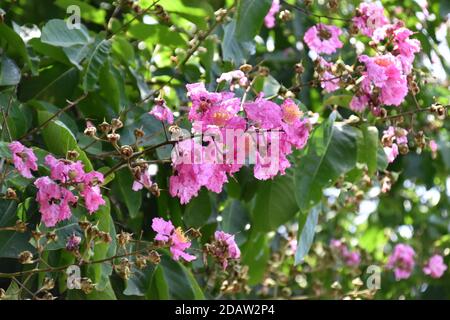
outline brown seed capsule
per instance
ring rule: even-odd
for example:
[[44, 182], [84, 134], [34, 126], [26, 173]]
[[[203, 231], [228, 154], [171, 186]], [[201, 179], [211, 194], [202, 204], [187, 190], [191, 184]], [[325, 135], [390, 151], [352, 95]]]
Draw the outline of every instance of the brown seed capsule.
[[131, 265], [128, 259], [123, 257], [118, 265], [114, 265], [114, 268], [117, 274], [122, 278], [126, 280], [128, 280], [130, 275], [131, 275]]
[[107, 135], [107, 139], [112, 143], [117, 143], [120, 139], [120, 135], [116, 133], [111, 133]]
[[123, 247], [127, 244], [129, 243], [129, 242], [132, 238], [132, 234], [127, 232], [122, 231], [122, 232], [117, 235], [116, 236], [119, 246]]
[[6, 192], [5, 196], [7, 200], [13, 200], [17, 199], [17, 195], [14, 189], [10, 188], [8, 188]]
[[279, 17], [283, 22], [287, 22], [292, 20], [293, 17], [291, 12], [288, 10], [284, 10], [280, 12]]
[[401, 144], [397, 147], [399, 147], [399, 150], [400, 154], [405, 155], [409, 152], [409, 148], [407, 144]]
[[53, 231], [46, 233], [46, 235], [47, 241], [50, 242], [54, 242], [58, 239], [57, 234]]
[[101, 230], [98, 234], [99, 239], [105, 243], [109, 243], [112, 242], [112, 238], [110, 234], [106, 232], [102, 231]]
[[136, 267], [138, 267], [140, 269], [144, 269], [147, 265], [147, 258], [141, 255], [137, 255], [136, 258], [136, 262], [135, 260]]
[[150, 191], [154, 196], [159, 197], [160, 195], [160, 190], [157, 183], [153, 183], [149, 190], [150, 190]]
[[160, 254], [157, 251], [153, 250], [151, 251], [150, 251], [147, 258], [149, 262], [153, 263], [154, 264], [159, 264], [161, 260]]
[[112, 129], [112, 126], [108, 123], [104, 121], [104, 122], [99, 125], [100, 130], [105, 133], [109, 133]]
[[112, 118], [112, 123], [111, 123], [113, 130], [119, 129], [123, 127], [123, 122], [119, 119], [114, 118], [113, 120]]
[[382, 118], [386, 118], [388, 113], [386, 109], [384, 108], [380, 108], [380, 112], [379, 117]]
[[78, 222], [78, 223], [81, 229], [84, 231], [91, 227], [92, 225], [89, 221], [85, 220], [81, 221]]
[[125, 145], [120, 148], [120, 150], [121, 154], [125, 157], [128, 158], [132, 156], [133, 154], [133, 149], [132, 147], [128, 145]]
[[442, 106], [441, 106], [437, 108], [437, 112], [436, 112], [440, 120], [441, 118], [441, 120], [445, 119], [445, 118], [447, 114], [446, 108]]
[[144, 137], [145, 133], [142, 129], [140, 129], [136, 128], [135, 130], [134, 128], [134, 134], [137, 139]]
[[303, 74], [304, 70], [305, 70], [302, 64], [303, 63], [297, 63], [295, 66], [295, 73], [299, 74]]
[[42, 238], [43, 234], [41, 232], [33, 230], [31, 233], [32, 233], [32, 236], [35, 241], [39, 241]]
[[190, 237], [194, 239], [196, 238], [200, 238], [202, 235], [199, 229], [195, 229], [193, 228], [191, 229], [190, 230]]
[[90, 126], [88, 127], [84, 130], [84, 134], [87, 136], [91, 136], [92, 137], [96, 136], [97, 130], [94, 126]]
[[67, 159], [70, 160], [74, 161], [75, 160], [79, 157], [79, 153], [75, 150], [71, 150], [67, 152]]
[[53, 289], [55, 285], [55, 281], [51, 278], [46, 277], [44, 280], [44, 281], [43, 285], [41, 289], [44, 290], [51, 290]]
[[80, 289], [86, 294], [88, 294], [92, 292], [95, 288], [95, 284], [93, 284], [91, 279], [87, 278], [81, 278], [80, 283], [81, 287]]
[[23, 264], [32, 264], [33, 262], [33, 254], [29, 251], [24, 251], [20, 253], [18, 257], [20, 263]]
[[15, 230], [20, 233], [23, 233], [27, 231], [27, 223], [24, 222], [20, 220], [17, 220], [15, 226]]
[[244, 64], [239, 67], [239, 68], [242, 72], [247, 73], [249, 73], [253, 69], [252, 65], [248, 64]]

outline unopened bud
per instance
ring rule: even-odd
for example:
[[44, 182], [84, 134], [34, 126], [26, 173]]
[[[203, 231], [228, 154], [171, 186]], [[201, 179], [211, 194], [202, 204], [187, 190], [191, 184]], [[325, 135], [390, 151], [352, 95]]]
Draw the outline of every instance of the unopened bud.
[[75, 150], [71, 150], [67, 152], [67, 156], [68, 160], [72, 160], [72, 161], [77, 159], [79, 157], [79, 153]]
[[137, 139], [144, 137], [145, 133], [142, 129], [135, 128], [137, 129], [134, 130], [134, 134]]
[[7, 200], [13, 200], [17, 199], [17, 195], [14, 189], [10, 188], [8, 188], [5, 195]]
[[161, 260], [161, 256], [160, 255], [157, 251], [153, 250], [151, 252], [150, 250], [148, 257], [147, 257], [149, 261], [150, 262], [154, 264], [159, 264]]
[[111, 133], [107, 135], [107, 139], [112, 143], [117, 143], [120, 139], [120, 135], [116, 133]]
[[120, 148], [120, 150], [121, 154], [127, 158], [131, 157], [133, 154], [133, 149], [132, 147], [128, 145], [125, 145]]
[[123, 122], [119, 119], [114, 118], [113, 120], [112, 118], [112, 123], [111, 123], [113, 130], [119, 129], [123, 127]]
[[20, 253], [18, 257], [20, 263], [23, 264], [32, 264], [33, 262], [33, 254], [29, 251], [24, 251]]
[[252, 71], [253, 67], [249, 64], [244, 64], [239, 67], [240, 71], [244, 72], [245, 73], [250, 73], [248, 72]]
[[92, 137], [96, 136], [97, 130], [94, 126], [90, 126], [88, 127], [84, 130], [84, 134], [87, 136], [91, 136]]
[[105, 133], [109, 133], [112, 129], [112, 126], [108, 123], [104, 121], [104, 122], [99, 125], [100, 130]]

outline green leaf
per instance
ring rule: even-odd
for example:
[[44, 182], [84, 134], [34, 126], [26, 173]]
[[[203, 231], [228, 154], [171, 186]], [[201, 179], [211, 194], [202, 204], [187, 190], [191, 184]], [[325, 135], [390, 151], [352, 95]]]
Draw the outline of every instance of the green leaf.
[[264, 18], [267, 14], [272, 4], [272, 0], [241, 0], [238, 4], [237, 12], [236, 27], [236, 31], [237, 39], [241, 41], [251, 41], [258, 34], [263, 22]]
[[236, 29], [236, 20], [233, 20], [225, 26], [223, 30], [224, 36], [221, 45], [222, 45], [223, 59], [225, 61], [230, 61], [236, 64], [240, 64], [244, 63], [248, 59], [250, 55], [254, 54], [255, 50], [255, 44], [251, 41], [238, 41], [236, 37], [237, 32]]
[[186, 42], [180, 34], [176, 32], [171, 31], [168, 26], [162, 25], [150, 25], [142, 23], [132, 25], [127, 32], [133, 37], [139, 40], [144, 41], [151, 46], [158, 44], [166, 46], [178, 47], [182, 47], [186, 45]]
[[75, 0], [56, 0], [54, 4], [65, 10], [72, 5], [78, 6], [80, 9], [81, 16], [84, 20], [93, 22], [102, 25], [105, 23], [106, 17], [106, 11], [102, 9], [98, 9], [95, 7], [83, 1]]
[[275, 230], [282, 224], [287, 222], [295, 216], [299, 209], [295, 197], [293, 176], [292, 171], [288, 171], [286, 175], [276, 177], [272, 180], [263, 181], [258, 188], [258, 192], [256, 196], [255, 203], [252, 213], [252, 224], [256, 231], [266, 232]]
[[325, 106], [332, 105], [337, 105], [343, 107], [348, 107], [351, 101], [353, 96], [351, 95], [347, 95], [341, 94], [343, 95], [331, 95], [327, 98], [325, 99], [323, 103]]
[[0, 23], [0, 46], [3, 41], [7, 43], [1, 47], [5, 48], [3, 52], [7, 55], [14, 59], [22, 65], [27, 64], [31, 71], [35, 71], [30, 59], [25, 45], [22, 39], [14, 30], [9, 27], [4, 23]]
[[155, 292], [150, 293], [150, 297], [153, 297], [157, 293], [159, 299], [194, 300], [204, 299], [204, 296], [197, 282], [190, 271], [183, 265], [164, 254], [162, 257], [160, 265], [156, 268], [160, 270], [155, 273]]
[[[67, 151], [72, 150], [76, 150], [79, 154], [79, 159], [83, 162], [86, 171], [92, 171], [93, 169], [92, 165], [90, 161], [85, 152], [78, 147], [77, 141], [74, 135], [70, 130], [65, 124], [58, 120], [51, 120], [42, 130], [42, 135], [45, 142], [47, 146], [49, 151], [57, 155], [62, 156], [66, 156]], [[50, 113], [43, 111], [38, 111], [38, 120], [41, 125], [43, 123], [52, 116]]]
[[133, 268], [131, 277], [127, 281], [125, 290], [122, 292], [126, 295], [137, 296], [145, 296], [151, 288], [152, 283], [156, 267], [151, 265], [143, 269], [142, 270], [138, 268]]
[[52, 19], [47, 22], [42, 29], [41, 40], [44, 43], [59, 47], [68, 47], [76, 45], [84, 45], [89, 43], [90, 39], [88, 31], [84, 26], [77, 28], [69, 29], [66, 22], [64, 20], [56, 19]]
[[298, 235], [297, 244], [297, 248], [295, 254], [295, 264], [299, 264], [304, 258], [310, 250], [314, 237], [315, 233], [315, 229], [318, 221], [318, 216], [320, 212], [321, 205], [319, 204], [314, 207], [310, 210], [309, 214], [300, 213], [298, 224], [299, 223]]
[[295, 169], [296, 198], [301, 211], [307, 211], [322, 199], [322, 190], [333, 183], [339, 176], [351, 170], [356, 165], [357, 153], [357, 138], [360, 133], [356, 128], [335, 121], [337, 114], [335, 112], [330, 115], [329, 119], [320, 126], [314, 133], [310, 140], [307, 154], [300, 159]]
[[21, 74], [20, 70], [17, 66], [14, 61], [5, 56], [1, 56], [0, 67], [0, 86], [8, 86], [15, 85], [19, 83], [21, 78]]
[[142, 192], [136, 192], [131, 189], [134, 181], [131, 174], [125, 170], [121, 170], [116, 172], [116, 177], [112, 185], [115, 192], [119, 197], [125, 204], [128, 210], [130, 218], [135, 218], [138, 216], [142, 201]]
[[[104, 242], [96, 243], [93, 249], [93, 253], [92, 260], [99, 260], [112, 257], [116, 254], [116, 244], [115, 237], [116, 233], [114, 224], [110, 212], [110, 203], [108, 198], [104, 197], [105, 205], [99, 207], [99, 209], [90, 217], [93, 218], [93, 223], [98, 225], [98, 229], [111, 235], [113, 240], [109, 244]], [[99, 292], [105, 290], [108, 286], [110, 281], [109, 278], [112, 272], [112, 268], [109, 262], [98, 264], [92, 264], [88, 266], [87, 270], [89, 278], [96, 284], [96, 288]]]
[[184, 214], [184, 220], [185, 224], [189, 227], [200, 227], [206, 224], [212, 212], [211, 201], [209, 197], [209, 193], [204, 189], [200, 191], [199, 195], [190, 201], [187, 205]]
[[358, 143], [358, 162], [367, 164], [368, 172], [371, 175], [375, 173], [377, 169], [377, 157], [379, 141], [378, 134], [378, 129], [374, 126], [361, 126], [362, 133], [361, 138]]
[[242, 265], [247, 265], [249, 268], [249, 279], [248, 281], [249, 285], [255, 285], [261, 283], [264, 277], [266, 270], [266, 266], [269, 259], [270, 251], [269, 240], [266, 234], [260, 233], [252, 233], [249, 239], [242, 248], [242, 255], [241, 259]]
[[246, 224], [249, 223], [249, 215], [247, 210], [242, 204], [239, 200], [232, 200], [222, 212], [222, 216], [221, 229], [228, 233], [241, 235], [244, 232]]
[[[13, 231], [7, 231], [3, 230], [5, 231], [0, 231], [0, 258], [17, 258], [20, 253], [27, 250], [33, 252], [35, 251], [33, 246], [28, 242], [31, 237], [30, 232], [21, 233]], [[0, 200], [0, 227], [10, 227], [14, 226], [17, 220], [18, 220], [16, 214], [17, 205], [15, 201]]]
[[103, 66], [109, 57], [111, 46], [111, 40], [102, 40], [96, 44], [94, 49], [89, 58], [83, 80], [83, 87], [85, 92], [92, 91], [96, 88], [98, 82], [100, 71]]

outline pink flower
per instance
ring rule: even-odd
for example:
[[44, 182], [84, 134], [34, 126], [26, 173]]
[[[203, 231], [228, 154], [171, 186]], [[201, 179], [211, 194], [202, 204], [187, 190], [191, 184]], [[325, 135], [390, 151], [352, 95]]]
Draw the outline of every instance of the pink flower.
[[57, 159], [51, 155], [47, 155], [45, 158], [45, 162], [49, 167], [51, 172], [50, 177], [54, 180], [59, 181], [63, 183], [67, 183], [70, 182], [75, 183], [82, 182], [84, 178], [85, 173], [84, 171], [84, 167], [81, 161], [73, 162], [68, 160], [62, 159]]
[[73, 234], [69, 237], [68, 238], [66, 244], [66, 250], [70, 251], [74, 251], [78, 249], [81, 242], [81, 237], [77, 236], [74, 234]]
[[196, 257], [185, 252], [186, 249], [190, 248], [191, 243], [180, 228], [175, 228], [171, 221], [166, 221], [161, 218], [154, 218], [152, 221], [152, 228], [157, 234], [154, 239], [158, 241], [164, 242], [170, 245], [170, 252], [172, 253], [172, 257], [176, 262], [181, 258], [189, 262], [197, 258]]
[[418, 39], [410, 39], [409, 37], [414, 34], [412, 31], [404, 27], [400, 27], [394, 31], [394, 44], [395, 42], [394, 52], [398, 53], [398, 57], [401, 62], [404, 72], [407, 76], [411, 71], [416, 52], [417, 53], [421, 51], [421, 45]]
[[244, 104], [244, 109], [246, 113], [248, 118], [257, 128], [268, 129], [273, 129], [281, 126], [281, 123], [283, 115], [280, 106], [270, 101], [263, 99], [261, 95], [253, 102], [249, 102]]
[[360, 96], [354, 95], [356, 96], [353, 96], [351, 101], [349, 105], [350, 109], [356, 112], [361, 112], [365, 110], [368, 105], [368, 104], [370, 97], [366, 95], [362, 95]]
[[438, 146], [435, 140], [430, 140], [429, 145], [431, 152], [436, 153], [438, 149]]
[[30, 170], [37, 171], [38, 168], [37, 163], [37, 158], [34, 153], [32, 149], [26, 147], [17, 141], [14, 141], [9, 144], [9, 148], [12, 154], [12, 160], [15, 167], [22, 176], [26, 178], [34, 178]]
[[390, 147], [387, 146], [383, 148], [386, 155], [389, 163], [391, 163], [396, 159], [399, 154], [399, 152], [397, 144], [394, 144]]
[[412, 272], [415, 265], [414, 256], [415, 258], [415, 253], [414, 249], [410, 246], [405, 244], [397, 244], [394, 249], [393, 253], [391, 255], [388, 260], [387, 267], [389, 269], [394, 269], [395, 277], [397, 281], [409, 278]]
[[[248, 85], [248, 79], [245, 75], [241, 70], [236, 70], [225, 73], [222, 73], [220, 77], [217, 79], [217, 83], [226, 82], [230, 84], [235, 84], [239, 86], [244, 87]], [[234, 87], [231, 87], [231, 91], [232, 89]]]
[[271, 28], [275, 27], [276, 19], [275, 15], [279, 12], [280, 8], [280, 1], [278, 0], [273, 0], [271, 7], [269, 11], [265, 17], [264, 20], [265, 25], [267, 28]]
[[150, 188], [152, 185], [153, 184], [151, 178], [150, 172], [148, 169], [143, 172], [143, 173], [140, 174], [139, 180], [135, 180], [133, 183], [132, 188], [133, 191], [138, 191], [144, 188]]
[[235, 236], [221, 231], [216, 231], [214, 235], [216, 242], [218, 243], [215, 250], [213, 254], [222, 264], [224, 270], [227, 268], [229, 259], [239, 259], [241, 254], [240, 250], [235, 241]]
[[34, 183], [38, 190], [36, 197], [36, 201], [40, 204], [39, 210], [42, 215], [42, 222], [48, 227], [54, 227], [59, 221], [68, 220], [71, 216], [71, 211], [70, 206], [75, 204], [77, 202], [77, 198], [68, 189], [61, 187], [48, 177], [46, 176], [37, 179]]
[[172, 112], [166, 105], [164, 101], [165, 100], [160, 99], [152, 109], [149, 113], [149, 114], [154, 116], [156, 118], [161, 121], [165, 121], [169, 124], [173, 124], [174, 121], [174, 117]]
[[436, 254], [431, 257], [428, 261], [426, 265], [423, 269], [423, 271], [426, 275], [430, 275], [433, 278], [438, 278], [442, 277], [442, 276], [447, 269], [447, 267], [445, 264], [442, 256]]
[[325, 91], [325, 92], [330, 93], [335, 91], [340, 88], [339, 87], [339, 78], [332, 74], [333, 63], [331, 63], [327, 61], [323, 58], [319, 56], [317, 59], [319, 62], [319, 64], [324, 71], [323, 72], [321, 76], [320, 82], [321, 86]]
[[104, 179], [103, 174], [95, 171], [86, 174], [83, 179], [83, 185], [82, 190], [80, 194], [84, 199], [87, 210], [91, 214], [96, 211], [97, 211], [100, 206], [106, 204], [101, 194], [100, 188], [98, 184], [103, 183]]
[[374, 33], [374, 31], [380, 28], [389, 23], [388, 19], [384, 16], [384, 9], [381, 5], [374, 3], [361, 3], [357, 11], [357, 16], [352, 19], [355, 26], [362, 34], [367, 36], [372, 37]]
[[240, 109], [240, 101], [238, 98], [234, 98], [234, 94], [231, 92], [221, 92], [223, 93], [208, 92], [203, 83], [197, 83], [195, 84], [190, 84], [186, 85], [189, 97], [192, 102], [192, 106], [189, 113], [189, 120], [194, 121], [202, 121], [202, 128], [206, 128], [208, 125], [212, 125], [220, 127], [224, 127], [240, 118], [236, 115]]
[[339, 37], [342, 33], [341, 29], [335, 26], [327, 25], [320, 23], [308, 29], [305, 34], [304, 39], [305, 42], [311, 50], [315, 51], [318, 54], [324, 53], [325, 54], [331, 54], [335, 52], [338, 48], [342, 48], [343, 46], [342, 42], [339, 39]]
[[333, 238], [330, 242], [330, 247], [333, 251], [337, 253], [340, 259], [347, 265], [351, 267], [356, 267], [360, 265], [361, 259], [359, 252], [355, 251], [350, 251], [346, 245], [345, 243], [340, 240], [334, 239]]
[[363, 55], [359, 57], [359, 60], [365, 64], [367, 69], [367, 76], [374, 86], [380, 88], [380, 101], [384, 104], [397, 106], [401, 104], [407, 94], [408, 90], [406, 77], [403, 73], [401, 63], [398, 59], [389, 53], [381, 56], [370, 57]]

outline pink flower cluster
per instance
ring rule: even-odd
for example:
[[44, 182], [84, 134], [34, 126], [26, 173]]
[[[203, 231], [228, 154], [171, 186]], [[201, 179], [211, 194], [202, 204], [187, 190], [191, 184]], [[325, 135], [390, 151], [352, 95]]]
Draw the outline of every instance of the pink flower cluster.
[[384, 151], [387, 157], [389, 163], [392, 163], [396, 159], [399, 154], [399, 147], [407, 147], [408, 141], [407, 136], [408, 132], [402, 128], [396, 128], [391, 125], [388, 129], [383, 132], [382, 142]]
[[447, 269], [447, 267], [444, 262], [443, 257], [440, 255], [436, 254], [431, 257], [423, 269], [423, 272], [427, 275], [431, 276], [433, 278], [438, 278], [442, 277], [442, 276]]
[[335, 53], [338, 49], [343, 47], [343, 44], [338, 37], [342, 34], [342, 30], [335, 26], [320, 23], [314, 26], [313, 26], [307, 30], [304, 36], [304, 40], [308, 47], [312, 50], [318, 54], [331, 54]]
[[[74, 162], [63, 159], [57, 159], [51, 155], [45, 156], [45, 163], [50, 169], [50, 177], [46, 176], [38, 178], [33, 184], [38, 188], [36, 199], [40, 205], [39, 211], [42, 213], [42, 222], [48, 227], [54, 227], [58, 222], [71, 218], [71, 207], [76, 205], [80, 196], [84, 199], [84, 203], [87, 211], [91, 214], [98, 210], [100, 206], [106, 204], [102, 197], [99, 185], [103, 182], [104, 178], [102, 173], [94, 171], [85, 173], [83, 164], [79, 161]], [[73, 191], [78, 191], [78, 196], [74, 195]]]
[[354, 26], [364, 35], [371, 37], [375, 44], [381, 43], [390, 51], [370, 57], [366, 55], [361, 55], [358, 60], [365, 65], [365, 69], [360, 80], [360, 84], [358, 89], [350, 104], [350, 109], [359, 112], [370, 106], [372, 112], [378, 117], [381, 105], [388, 105], [399, 106], [404, 100], [408, 92], [408, 84], [407, 77], [411, 72], [415, 54], [421, 51], [420, 41], [410, 38], [414, 33], [410, 30], [406, 28], [402, 22], [398, 22], [394, 24], [390, 24], [388, 19], [384, 16], [383, 7], [374, 3], [362, 3], [357, 11], [357, 16], [353, 18]]
[[172, 196], [178, 196], [183, 204], [189, 202], [192, 197], [197, 196], [200, 189], [204, 187], [211, 191], [218, 193], [222, 191], [223, 186], [228, 180], [228, 175], [232, 175], [247, 163], [254, 164], [254, 174], [257, 179], [263, 180], [270, 179], [279, 174], [284, 174], [286, 169], [290, 167], [287, 157], [295, 148], [299, 149], [305, 147], [309, 134], [309, 126], [307, 120], [302, 119], [302, 114], [295, 103], [291, 100], [285, 100], [281, 106], [260, 96], [255, 101], [243, 103], [241, 111], [241, 101], [231, 92], [208, 92], [203, 83], [187, 84], [188, 94], [192, 104], [189, 114], [189, 120], [193, 122], [193, 135], [202, 135], [200, 139], [188, 137], [176, 144], [172, 156], [172, 165], [175, 173], [170, 177], [170, 185], [169, 189]]
[[173, 124], [174, 120], [174, 117], [172, 112], [167, 106], [164, 100], [162, 99], [156, 99], [156, 104], [149, 113], [151, 115], [158, 119], [158, 120], [167, 122], [169, 124]]
[[214, 235], [215, 240], [217, 244], [213, 253], [216, 259], [220, 261], [224, 270], [227, 268], [229, 259], [233, 259], [236, 260], [240, 258], [241, 254], [240, 250], [235, 241], [235, 236], [221, 231], [216, 231]]
[[37, 171], [38, 168], [37, 163], [37, 158], [34, 153], [32, 149], [26, 147], [17, 141], [14, 141], [9, 144], [9, 148], [12, 154], [12, 160], [15, 167], [22, 176], [26, 178], [33, 178], [31, 171]]
[[273, 0], [271, 7], [264, 19], [264, 23], [267, 28], [274, 28], [276, 23], [276, 19], [275, 15], [280, 11], [280, 0]]
[[152, 221], [152, 229], [157, 233], [154, 239], [170, 246], [170, 250], [173, 259], [177, 261], [181, 258], [186, 261], [190, 262], [196, 259], [196, 257], [185, 252], [189, 248], [191, 247], [191, 243], [184, 233], [180, 227], [176, 228], [173, 225], [171, 221], [166, 221], [161, 218], [154, 218]]
[[414, 268], [415, 264], [414, 257], [415, 257], [415, 253], [414, 249], [410, 246], [405, 244], [397, 244], [394, 249], [393, 253], [391, 255], [388, 260], [387, 267], [389, 269], [394, 269], [394, 274], [397, 281], [402, 279], [406, 279], [410, 277]]
[[340, 259], [347, 265], [351, 267], [356, 267], [360, 265], [361, 259], [359, 252], [355, 251], [350, 251], [345, 243], [340, 240], [332, 239], [330, 243], [330, 246], [333, 251], [337, 253]]

